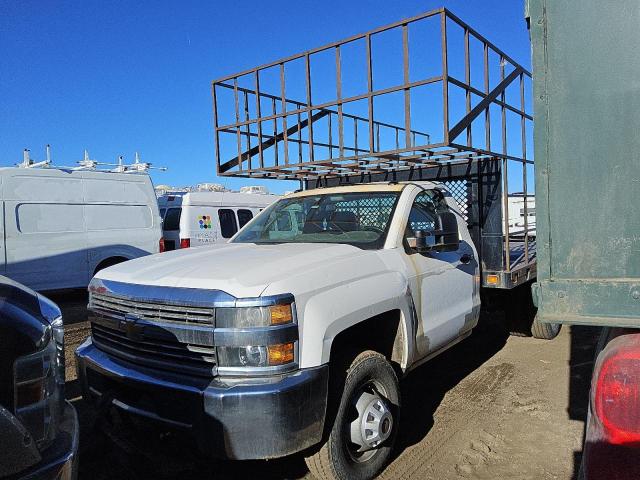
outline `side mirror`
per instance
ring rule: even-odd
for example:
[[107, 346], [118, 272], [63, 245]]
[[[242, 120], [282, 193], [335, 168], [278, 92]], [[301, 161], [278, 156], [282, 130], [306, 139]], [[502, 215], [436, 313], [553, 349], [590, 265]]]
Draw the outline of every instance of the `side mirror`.
[[430, 251], [433, 247], [435, 243], [435, 237], [433, 236], [431, 231], [423, 230], [415, 230], [412, 237], [407, 238], [407, 240], [409, 247], [419, 253], [424, 253]]
[[425, 230], [416, 230], [413, 237], [407, 239], [410, 248], [419, 253], [424, 253], [430, 251], [454, 251], [458, 250], [460, 241], [457, 220], [455, 215], [451, 212], [444, 212], [437, 215], [435, 225], [435, 230], [431, 231]]
[[457, 219], [455, 214], [451, 212], [444, 212], [439, 214], [438, 215], [436, 221], [436, 231], [434, 233], [436, 240], [433, 249], [437, 251], [455, 251], [459, 249], [460, 240], [459, 235]]

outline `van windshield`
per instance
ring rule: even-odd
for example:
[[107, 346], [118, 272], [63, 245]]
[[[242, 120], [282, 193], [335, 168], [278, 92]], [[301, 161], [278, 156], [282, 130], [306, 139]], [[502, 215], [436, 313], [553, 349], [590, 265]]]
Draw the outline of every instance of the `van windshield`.
[[380, 249], [384, 244], [393, 212], [400, 192], [358, 192], [360, 193], [323, 194], [281, 199], [270, 206], [235, 237], [232, 243], [254, 243], [258, 244], [281, 243], [339, 243], [348, 244], [365, 249]]

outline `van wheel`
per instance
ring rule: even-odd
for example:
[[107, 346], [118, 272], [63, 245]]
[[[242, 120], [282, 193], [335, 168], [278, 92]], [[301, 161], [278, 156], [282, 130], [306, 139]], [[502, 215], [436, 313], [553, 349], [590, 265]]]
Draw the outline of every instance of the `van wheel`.
[[538, 320], [538, 316], [536, 315], [533, 321], [531, 328], [531, 332], [533, 337], [537, 339], [541, 339], [550, 340], [555, 338], [559, 334], [562, 325], [557, 323], [543, 323]]
[[129, 259], [122, 257], [112, 257], [107, 259], [106, 259], [99, 263], [94, 272], [94, 275], [98, 273], [99, 271], [111, 266], [127, 261]]
[[367, 351], [358, 355], [348, 368], [341, 396], [333, 399], [339, 403], [334, 422], [327, 440], [317, 452], [305, 460], [313, 476], [320, 480], [368, 480], [374, 478], [389, 461], [399, 426], [400, 398], [398, 379], [392, 366], [383, 355], [373, 351]]

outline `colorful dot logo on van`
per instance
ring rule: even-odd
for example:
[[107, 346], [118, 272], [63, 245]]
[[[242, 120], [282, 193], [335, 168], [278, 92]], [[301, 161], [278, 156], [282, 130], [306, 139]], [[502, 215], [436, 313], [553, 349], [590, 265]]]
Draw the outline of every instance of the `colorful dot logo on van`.
[[199, 228], [202, 229], [210, 229], [212, 228], [211, 223], [211, 217], [209, 216], [202, 216], [200, 217], [199, 218]]

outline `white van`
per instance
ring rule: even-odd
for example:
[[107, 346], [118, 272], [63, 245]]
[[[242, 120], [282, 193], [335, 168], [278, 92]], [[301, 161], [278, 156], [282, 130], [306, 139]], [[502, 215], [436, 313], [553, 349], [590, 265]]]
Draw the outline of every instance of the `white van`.
[[54, 168], [0, 168], [0, 199], [4, 213], [0, 218], [0, 257], [0, 273], [37, 290], [48, 290], [86, 287], [95, 273], [106, 266], [160, 251], [162, 232], [156, 197], [150, 177], [146, 174], [128, 174], [94, 171], [73, 171]]
[[205, 191], [161, 195], [158, 199], [160, 214], [163, 219], [163, 233], [166, 250], [191, 247], [215, 243], [224, 243], [264, 208], [282, 197], [266, 193], [209, 192]]

